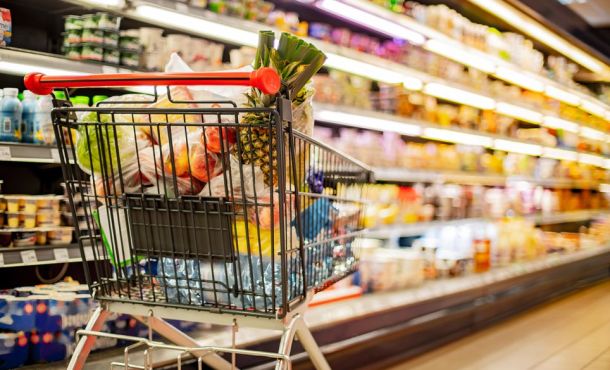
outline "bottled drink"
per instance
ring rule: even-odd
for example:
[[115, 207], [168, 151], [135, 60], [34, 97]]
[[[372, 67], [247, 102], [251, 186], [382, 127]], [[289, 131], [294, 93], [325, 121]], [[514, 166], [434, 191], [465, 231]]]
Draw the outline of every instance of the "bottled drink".
[[3, 88], [4, 96], [2, 99], [2, 107], [0, 121], [0, 140], [11, 142], [20, 142], [21, 137], [22, 104], [17, 97], [18, 93], [18, 89], [14, 88]]
[[22, 116], [22, 123], [21, 127], [22, 137], [22, 141], [26, 143], [35, 143], [35, 125], [37, 105], [36, 96], [31, 91], [25, 90], [23, 94], [24, 98], [22, 102], [23, 109]]

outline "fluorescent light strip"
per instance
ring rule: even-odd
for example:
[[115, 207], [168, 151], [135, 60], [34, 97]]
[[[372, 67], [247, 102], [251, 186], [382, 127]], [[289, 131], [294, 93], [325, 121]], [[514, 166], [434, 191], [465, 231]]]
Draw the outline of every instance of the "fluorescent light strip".
[[425, 41], [425, 37], [419, 33], [399, 25], [394, 22], [388, 20], [352, 6], [336, 0], [322, 0], [316, 3], [317, 7], [334, 15], [385, 34], [393, 38], [401, 38], [410, 42], [416, 45], [422, 45]]
[[357, 128], [370, 129], [378, 131], [386, 131], [395, 132], [404, 135], [416, 137], [420, 136], [422, 130], [419, 126], [402, 122], [359, 115], [326, 110], [315, 111], [315, 119], [319, 121], [338, 124]]
[[602, 106], [589, 100], [582, 99], [581, 103], [580, 108], [586, 111], [587, 112], [600, 117], [605, 118], [606, 109]]
[[425, 138], [459, 144], [490, 147], [492, 144], [492, 139], [488, 137], [474, 134], [469, 134], [451, 130], [432, 128], [425, 128], [421, 136]]
[[203, 36], [234, 44], [255, 47], [258, 45], [258, 33], [252, 32], [191, 16], [151, 5], [138, 5], [135, 11], [136, 15], [157, 25], [163, 25], [169, 28], [182, 30]]
[[600, 167], [604, 167], [606, 164], [606, 159], [600, 156], [589, 154], [581, 153], [579, 156], [579, 162], [586, 164]]
[[16, 63], [4, 61], [0, 61], [0, 71], [7, 74], [17, 75], [21, 76], [32, 72], [37, 72], [52, 75], [84, 75], [87, 74], [82, 72], [57, 68], [47, 67], [37, 65], [33, 65], [21, 63]]
[[496, 106], [496, 112], [511, 117], [524, 121], [537, 124], [541, 123], [543, 119], [543, 115], [535, 111], [524, 108], [510, 104], [501, 102], [498, 102]]
[[582, 126], [584, 127], [581, 127], [580, 135], [586, 138], [594, 140], [604, 141], [608, 138], [607, 137], [604, 133], [598, 130]]
[[561, 129], [570, 132], [575, 133], [579, 133], [579, 125], [575, 123], [555, 117], [549, 116], [545, 116], [543, 122], [543, 126], [554, 129]]
[[500, 150], [510, 152], [530, 155], [535, 156], [540, 156], [542, 153], [542, 147], [538, 145], [518, 142], [508, 140], [500, 139], [495, 139], [493, 149]]
[[405, 88], [412, 90], [420, 90], [424, 84], [420, 79], [402, 74], [391, 70], [356, 60], [331, 53], [327, 53], [327, 59], [325, 63], [325, 66], [346, 72], [358, 75], [382, 82], [397, 84], [402, 83], [404, 84]]
[[545, 85], [540, 81], [528, 75], [508, 68], [503, 67], [499, 67], [494, 74], [495, 77], [526, 89], [537, 92], [541, 92], [545, 90]]
[[486, 73], [490, 73], [495, 72], [496, 66], [494, 62], [488, 59], [483, 55], [478, 55], [470, 51], [464, 50], [463, 47], [434, 39], [430, 39], [425, 43], [424, 48], [434, 53], [438, 54], [455, 61], [475, 68]]
[[545, 147], [544, 146], [542, 156], [546, 158], [556, 159], [560, 160], [577, 161], [578, 157], [578, 153], [574, 151], [567, 150], [555, 148]]
[[577, 106], [579, 105], [581, 101], [580, 97], [576, 95], [562, 89], [555, 87], [551, 85], [547, 85], [545, 90], [545, 94], [550, 97], [570, 105]]
[[506, 3], [502, 0], [468, 0], [490, 13], [495, 15], [500, 19], [516, 28], [522, 32], [554, 49], [570, 59], [596, 73], [607, 73], [609, 69], [603, 62], [571, 44], [536, 21]]
[[463, 90], [436, 83], [427, 83], [424, 88], [425, 93], [436, 97], [442, 99], [475, 107], [483, 110], [493, 109], [495, 105], [495, 101], [491, 98], [487, 97]]

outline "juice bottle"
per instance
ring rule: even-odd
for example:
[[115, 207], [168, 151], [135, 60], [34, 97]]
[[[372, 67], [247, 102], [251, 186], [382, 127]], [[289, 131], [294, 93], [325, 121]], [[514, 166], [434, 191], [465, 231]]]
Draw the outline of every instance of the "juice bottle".
[[21, 130], [22, 108], [21, 103], [17, 97], [18, 93], [18, 89], [14, 88], [3, 88], [4, 96], [2, 100], [2, 107], [0, 125], [0, 141], [19, 142], [21, 138]]
[[34, 135], [37, 104], [36, 97], [31, 91], [25, 90], [23, 93], [24, 98], [22, 102], [23, 109], [22, 116], [22, 123], [21, 127], [22, 137], [22, 141], [28, 143], [35, 143]]
[[37, 105], [34, 127], [34, 142], [40, 144], [52, 145], [55, 144], [55, 138], [52, 121], [51, 112], [53, 108], [52, 99], [50, 95], [44, 95], [39, 98]]

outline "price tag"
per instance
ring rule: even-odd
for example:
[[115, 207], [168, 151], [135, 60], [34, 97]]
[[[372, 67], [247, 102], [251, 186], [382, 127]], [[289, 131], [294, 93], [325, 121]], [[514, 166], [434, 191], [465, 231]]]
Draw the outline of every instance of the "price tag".
[[9, 161], [12, 159], [10, 147], [2, 146], [0, 146], [0, 161]]
[[114, 67], [103, 65], [102, 68], [102, 73], [105, 74], [110, 74], [117, 73], [118, 69], [115, 67]]
[[60, 163], [60, 159], [59, 150], [55, 148], [51, 149], [51, 157], [54, 163]]
[[21, 258], [23, 262], [23, 263], [28, 264], [36, 263], [37, 261], [37, 257], [35, 251], [31, 250], [28, 250], [20, 252]]
[[94, 260], [93, 247], [85, 247], [84, 250], [86, 260], [89, 261]]
[[56, 261], [60, 262], [64, 262], [69, 260], [69, 256], [68, 251], [66, 248], [57, 248], [53, 250], [53, 251]]
[[0, 267], [4, 266], [4, 254], [2, 253], [0, 253]]

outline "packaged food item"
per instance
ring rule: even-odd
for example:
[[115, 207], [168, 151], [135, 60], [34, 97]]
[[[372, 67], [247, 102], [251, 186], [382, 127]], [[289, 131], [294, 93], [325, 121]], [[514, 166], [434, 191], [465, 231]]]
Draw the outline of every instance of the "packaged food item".
[[117, 47], [119, 44], [119, 33], [115, 31], [104, 31], [103, 33], [104, 37], [103, 40], [103, 44], [106, 46], [110, 46]]
[[31, 91], [25, 90], [24, 93], [24, 99], [22, 102], [23, 107], [22, 116], [22, 141], [28, 143], [33, 143], [35, 142], [34, 138], [35, 132], [34, 133], [35, 125], [36, 114], [37, 104], [36, 97]]
[[85, 44], [82, 46], [81, 55], [81, 59], [86, 60], [104, 61], [103, 60], [104, 50], [102, 46], [97, 45], [93, 44]]
[[36, 244], [39, 245], [46, 245], [47, 243], [47, 231], [37, 231], [36, 234]]
[[81, 46], [68, 46], [64, 48], [64, 53], [67, 58], [74, 60], [81, 60], [82, 48]]
[[138, 29], [134, 29], [132, 30], [125, 30], [120, 32], [119, 42], [119, 46], [121, 49], [134, 50], [140, 50], [140, 34]]
[[109, 30], [117, 30], [119, 27], [121, 18], [111, 14], [103, 12], [96, 13], [98, 21], [98, 26], [100, 29]]
[[35, 228], [36, 226], [36, 220], [37, 216], [34, 212], [34, 214], [21, 214], [20, 221], [22, 221], [23, 228], [30, 229]]
[[34, 143], [41, 144], [51, 145], [55, 144], [55, 136], [52, 121], [51, 112], [53, 108], [52, 98], [48, 95], [44, 95], [39, 97], [37, 104], [36, 113], [34, 133]]
[[82, 30], [81, 38], [81, 42], [86, 43], [95, 43], [100, 44], [104, 43], [104, 31], [101, 30], [96, 28], [86, 28]]
[[105, 46], [104, 50], [103, 59], [105, 63], [119, 64], [120, 60], [120, 53], [118, 49], [114, 48], [106, 48]]
[[82, 16], [82, 28], [97, 29], [99, 26], [99, 16], [96, 14], [86, 14]]
[[12, 232], [0, 232], [0, 246], [5, 247], [9, 247], [12, 243]]
[[73, 30], [81, 30], [83, 27], [83, 19], [81, 16], [75, 15], [67, 15], [65, 18], [64, 28], [66, 31]]
[[54, 217], [54, 213], [53, 211], [45, 210], [38, 210], [36, 214], [36, 225], [39, 226], [48, 226], [53, 224]]
[[139, 54], [137, 52], [127, 51], [121, 50], [120, 55], [120, 64], [125, 65], [123, 66], [131, 67], [135, 68], [139, 66], [140, 58], [139, 59]]
[[38, 199], [34, 196], [22, 196], [20, 200], [20, 211], [22, 211], [25, 213], [31, 214], [36, 212]]
[[7, 212], [7, 226], [10, 228], [18, 228], [20, 225], [20, 214], [18, 213], [11, 212]]
[[5, 201], [6, 205], [6, 210], [9, 212], [13, 213], [17, 213], [20, 209], [20, 202], [22, 197], [21, 196], [9, 195], [4, 195], [3, 197]]
[[0, 8], [0, 46], [5, 46], [10, 45], [12, 36], [12, 22], [10, 10], [5, 8]]
[[64, 46], [70, 46], [82, 42], [82, 29], [78, 28], [80, 29], [73, 29], [67, 30], [64, 34]]
[[72, 241], [73, 227], [59, 227], [59, 228], [48, 231], [48, 240], [51, 245], [63, 244], [67, 244]]
[[4, 88], [3, 93], [3, 97], [1, 101], [0, 124], [0, 141], [19, 142], [21, 139], [22, 105], [17, 97], [18, 89], [14, 88]]
[[36, 244], [37, 239], [36, 234], [38, 233], [34, 232], [14, 232], [13, 235], [13, 243], [15, 247], [19, 247], [32, 246]]

